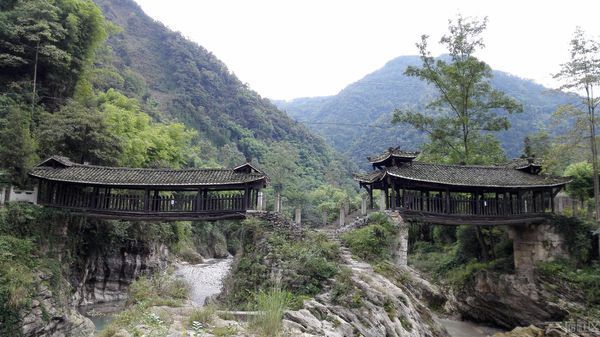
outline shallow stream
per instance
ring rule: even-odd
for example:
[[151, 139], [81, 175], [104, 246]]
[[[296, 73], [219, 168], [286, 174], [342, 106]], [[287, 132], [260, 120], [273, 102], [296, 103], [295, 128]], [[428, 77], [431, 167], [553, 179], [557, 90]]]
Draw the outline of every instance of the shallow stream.
[[[233, 258], [230, 257], [225, 259], [206, 259], [203, 263], [194, 265], [186, 264], [175, 264], [175, 275], [186, 281], [190, 286], [190, 291], [189, 296], [194, 306], [203, 306], [207, 297], [220, 293], [223, 280], [230, 269]], [[123, 309], [124, 301], [119, 301], [83, 306], [79, 308], [80, 312], [90, 319], [94, 324], [97, 332], [106, 327], [113, 320], [115, 315]]]
[[451, 337], [487, 337], [499, 332], [504, 332], [506, 331], [479, 324], [468, 321], [462, 321], [458, 319], [450, 318], [438, 318], [437, 320], [440, 324], [446, 328]]

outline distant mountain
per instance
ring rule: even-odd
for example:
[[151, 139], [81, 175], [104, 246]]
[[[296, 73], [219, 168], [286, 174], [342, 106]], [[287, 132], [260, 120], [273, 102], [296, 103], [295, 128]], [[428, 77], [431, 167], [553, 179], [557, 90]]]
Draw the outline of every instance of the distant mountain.
[[[382, 68], [366, 76], [362, 79], [348, 86], [335, 96], [304, 98], [300, 98], [289, 101], [273, 101], [276, 105], [297, 120], [303, 122], [310, 128], [322, 135], [339, 151], [349, 156], [357, 163], [364, 166], [366, 156], [379, 152], [391, 146], [401, 146], [407, 149], [416, 149], [427, 138], [409, 126], [390, 125], [391, 113], [395, 108], [408, 107], [423, 110], [425, 105], [436, 95], [436, 91], [424, 82], [416, 78], [403, 75], [407, 65], [420, 66], [421, 62], [418, 56], [403, 56], [390, 61]], [[492, 86], [506, 93], [521, 102], [524, 107], [524, 113], [509, 115], [512, 127], [508, 130], [497, 134], [508, 156], [515, 157], [521, 153], [523, 138], [546, 124], [556, 107], [572, 100], [566, 95], [551, 91], [539, 84], [499, 71], [493, 71]], [[381, 127], [367, 127], [375, 125]]]
[[[110, 47], [108, 61], [99, 58], [100, 66], [111, 67], [123, 76], [123, 81], [107, 80], [106, 88], [115, 87], [131, 96], [139, 97], [146, 110], [152, 110], [156, 119], [176, 119], [199, 131], [209, 145], [205, 155], [225, 165], [232, 165], [231, 156], [238, 162], [246, 157], [262, 160], [271, 152], [276, 142], [278, 149], [291, 149], [298, 154], [287, 158], [291, 161], [298, 158], [294, 165], [300, 168], [291, 174], [305, 183], [310, 180], [316, 184], [324, 180], [325, 175], [332, 173], [332, 167], [341, 167], [350, 171], [349, 165], [340, 165], [336, 162], [341, 157], [320, 137], [316, 136], [301, 124], [294, 121], [269, 101], [249, 88], [227, 69], [226, 65], [204, 48], [186, 39], [179, 33], [171, 31], [162, 24], [147, 16], [133, 0], [93, 0], [100, 6], [106, 18], [121, 27], [121, 32], [112, 35], [107, 42]], [[339, 175], [349, 181], [350, 172]], [[282, 163], [272, 163], [276, 166]]]

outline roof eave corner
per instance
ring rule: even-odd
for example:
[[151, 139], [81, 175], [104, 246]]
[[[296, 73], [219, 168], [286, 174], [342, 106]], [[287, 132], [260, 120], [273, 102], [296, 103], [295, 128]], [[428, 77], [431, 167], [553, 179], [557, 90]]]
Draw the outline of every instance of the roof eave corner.
[[[71, 161], [68, 157], [54, 155], [54, 156], [49, 157], [35, 165], [34, 168], [37, 167], [44, 167], [48, 166], [52, 167], [56, 167], [56, 163], [57, 164], [64, 167], [70, 167], [75, 165], [75, 163]], [[51, 164], [54, 163], [55, 165], [48, 165]]]

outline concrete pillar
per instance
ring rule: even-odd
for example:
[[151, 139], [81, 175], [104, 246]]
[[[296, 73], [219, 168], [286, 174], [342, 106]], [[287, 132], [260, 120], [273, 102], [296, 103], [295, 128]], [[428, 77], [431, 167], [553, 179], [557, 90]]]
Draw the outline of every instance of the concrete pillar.
[[380, 196], [379, 207], [380, 211], [385, 211], [386, 209], [386, 202], [385, 193], [382, 191], [381, 190]]
[[509, 226], [508, 231], [509, 238], [513, 240], [514, 260], [516, 274], [532, 281], [535, 267], [538, 263], [551, 261], [560, 257], [567, 257], [568, 255], [563, 236], [556, 231], [553, 225], [545, 224], [532, 224], [530, 225], [517, 225]]
[[263, 192], [258, 192], [257, 195], [257, 211], [262, 211], [263, 209]]
[[275, 200], [274, 209], [275, 212], [281, 212], [281, 196], [279, 192], [277, 192], [275, 196]]
[[267, 199], [265, 194], [263, 192], [262, 197], [262, 206], [261, 206], [263, 211], [266, 211], [267, 209]]
[[342, 227], [345, 225], [345, 221], [346, 211], [344, 207], [342, 207], [341, 209], [340, 207], [339, 218], [339, 226]]
[[394, 254], [394, 263], [399, 267], [406, 267], [408, 259], [408, 241], [409, 235], [408, 224], [404, 222], [404, 221], [399, 212], [395, 211], [388, 211], [387, 214], [391, 221], [396, 225], [398, 229], [397, 236], [397, 248]]
[[322, 214], [322, 224], [323, 226], [327, 226], [328, 217], [328, 213], [327, 211], [323, 211]]
[[301, 208], [296, 208], [295, 211], [295, 224], [300, 225], [301, 225]]
[[367, 215], [367, 197], [365, 196], [363, 196], [361, 202], [361, 216], [363, 216]]
[[6, 188], [2, 186], [0, 186], [0, 206], [1, 208], [4, 204], [5, 198], [5, 192]]

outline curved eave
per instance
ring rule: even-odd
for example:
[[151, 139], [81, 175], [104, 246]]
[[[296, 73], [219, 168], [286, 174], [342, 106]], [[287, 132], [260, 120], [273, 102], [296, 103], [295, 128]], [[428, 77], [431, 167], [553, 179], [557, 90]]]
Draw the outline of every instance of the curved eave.
[[[519, 185], [495, 185], [491, 184], [487, 185], [475, 185], [471, 184], [451, 183], [440, 181], [436, 181], [424, 179], [420, 179], [411, 177], [404, 176], [393, 172], [386, 171], [386, 174], [395, 177], [412, 181], [416, 181], [426, 183], [442, 185], [447, 186], [472, 187], [502, 188], [508, 189], [515, 188], [538, 188], [559, 187], [564, 186], [572, 180], [550, 184], [541, 184]], [[381, 177], [382, 179], [385, 175]]]
[[89, 181], [70, 179], [62, 179], [52, 178], [30, 172], [28, 175], [34, 178], [51, 181], [78, 184], [93, 186], [105, 186], [138, 187], [142, 188], [147, 187], [185, 187], [208, 186], [221, 186], [242, 185], [255, 183], [263, 181], [267, 183], [268, 180], [266, 176], [260, 177], [251, 180], [243, 181], [214, 182], [198, 183], [155, 183], [157, 184], [149, 183], [121, 183], [105, 182]]
[[380, 180], [384, 178], [386, 175], [387, 171], [378, 171], [380, 174], [370, 178], [370, 179], [364, 177], [364, 174], [363, 176], [356, 174], [353, 177], [354, 180], [359, 182], [364, 183], [370, 184]]
[[369, 157], [367, 158], [371, 164], [380, 164], [384, 162], [393, 157], [398, 158], [414, 160], [418, 155], [419, 154], [409, 155], [400, 155], [392, 153], [388, 154], [384, 157], [376, 157], [373, 159], [374, 157]]

